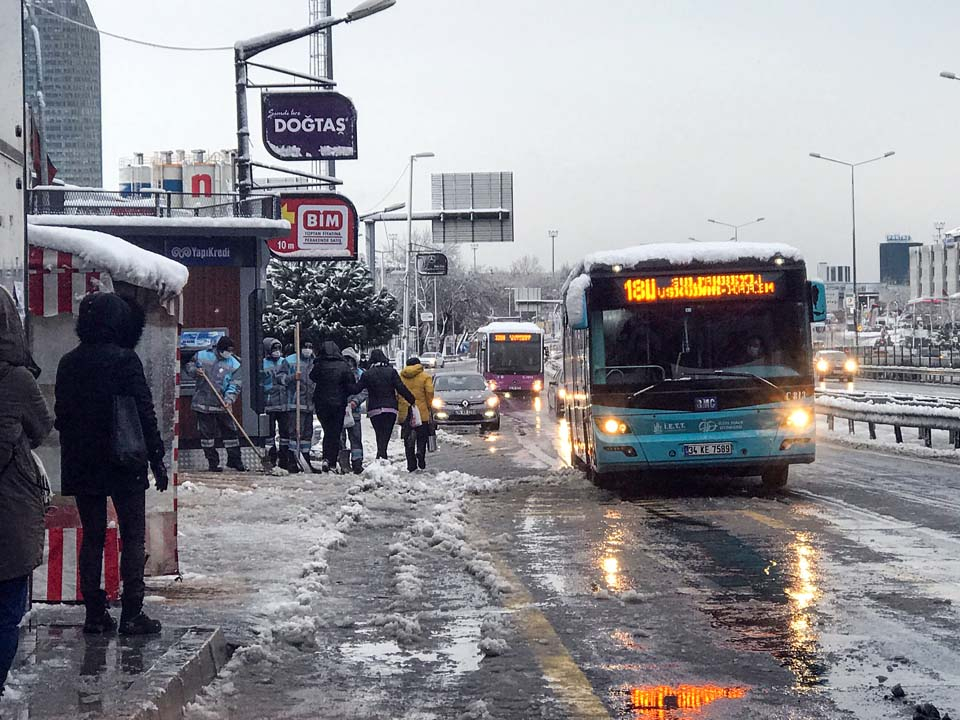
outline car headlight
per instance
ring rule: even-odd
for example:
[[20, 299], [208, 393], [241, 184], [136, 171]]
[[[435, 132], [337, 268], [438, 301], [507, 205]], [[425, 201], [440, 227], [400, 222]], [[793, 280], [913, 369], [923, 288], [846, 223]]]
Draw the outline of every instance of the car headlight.
[[499, 405], [500, 399], [496, 396], [492, 396], [487, 398], [485, 402], [488, 407], [493, 408]]
[[595, 419], [595, 423], [602, 432], [612, 435], [619, 434], [626, 434], [629, 430], [628, 426], [621, 419], [614, 417], [601, 417]]
[[542, 389], [542, 381], [540, 380], [535, 380], [532, 386], [533, 391], [536, 392], [540, 392]]
[[844, 370], [849, 373], [853, 373], [857, 372], [858, 368], [858, 364], [856, 360], [850, 358], [845, 361], [844, 366]]
[[561, 399], [565, 398], [567, 394], [566, 389], [563, 387], [559, 387], [557, 391], [557, 397]]
[[804, 408], [796, 408], [789, 413], [786, 420], [786, 424], [790, 427], [796, 430], [803, 430], [808, 428], [812, 423], [812, 415], [808, 409]]
[[817, 362], [816, 367], [818, 371], [823, 372], [827, 372], [830, 368], [830, 364], [826, 360], [822, 359]]
[[438, 397], [434, 397], [431, 404], [434, 409], [440, 409], [444, 407], [446, 403], [442, 398]]
[[489, 381], [488, 382], [488, 386], [489, 390], [494, 391], [497, 389], [497, 385], [496, 381], [492, 380], [491, 380]]

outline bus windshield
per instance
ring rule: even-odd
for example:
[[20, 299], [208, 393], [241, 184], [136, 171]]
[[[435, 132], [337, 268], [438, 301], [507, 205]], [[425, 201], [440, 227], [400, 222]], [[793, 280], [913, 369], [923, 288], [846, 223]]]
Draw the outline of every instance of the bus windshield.
[[540, 336], [536, 336], [530, 341], [512, 341], [506, 342], [490, 341], [489, 347], [488, 372], [502, 374], [539, 374], [542, 370], [542, 354]]
[[778, 378], [794, 378], [811, 372], [805, 360], [808, 354], [805, 325], [808, 321], [808, 308], [801, 302], [748, 302], [673, 303], [650, 307], [631, 307], [592, 311], [591, 324], [593, 383], [603, 385], [649, 385], [662, 381], [721, 371], [734, 375], [751, 375], [772, 381]]

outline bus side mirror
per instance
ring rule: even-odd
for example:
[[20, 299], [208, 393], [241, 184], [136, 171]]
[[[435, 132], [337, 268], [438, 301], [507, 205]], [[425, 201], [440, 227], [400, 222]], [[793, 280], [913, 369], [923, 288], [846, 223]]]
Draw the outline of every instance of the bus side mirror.
[[808, 282], [810, 305], [810, 321], [816, 323], [826, 323], [827, 315], [825, 287], [822, 281], [816, 280]]
[[568, 326], [574, 330], [581, 330], [588, 329], [588, 318], [586, 296], [586, 287], [580, 288], [570, 287], [567, 291], [566, 300], [567, 322]]

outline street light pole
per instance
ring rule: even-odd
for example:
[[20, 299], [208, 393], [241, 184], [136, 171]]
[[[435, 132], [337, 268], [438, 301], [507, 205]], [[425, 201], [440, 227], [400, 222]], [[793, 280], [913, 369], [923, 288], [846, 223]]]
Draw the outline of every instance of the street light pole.
[[[435, 157], [433, 152], [424, 152], [411, 155], [408, 170], [409, 177], [407, 211], [407, 231], [408, 237], [405, 264], [404, 290], [403, 343], [402, 342], [404, 361], [409, 356], [409, 322], [410, 300], [409, 295], [411, 258], [413, 247], [412, 231], [413, 209], [413, 172], [415, 159]], [[415, 349], [419, 353], [419, 327], [418, 304], [419, 300], [418, 283], [416, 277], [416, 271], [414, 267], [414, 313]]]
[[883, 155], [857, 162], [849, 162], [825, 156], [818, 153], [809, 153], [810, 157], [850, 167], [851, 181], [852, 237], [852, 274], [854, 298], [854, 318], [855, 350], [859, 352], [859, 342], [860, 310], [859, 295], [857, 281], [856, 241], [855, 189], [855, 168], [859, 166], [885, 159], [894, 155], [896, 151], [888, 151]]
[[736, 243], [739, 239], [738, 233], [740, 228], [764, 221], [765, 217], [760, 217], [753, 220], [739, 224], [733, 224], [715, 220], [716, 219], [708, 219], [707, 221], [711, 223], [716, 224], [734, 229], [735, 234], [733, 239]]
[[558, 234], [558, 230], [552, 229], [554, 230], [548, 230], [548, 234], [551, 240], [551, 275], [554, 276], [555, 274], [555, 241]]

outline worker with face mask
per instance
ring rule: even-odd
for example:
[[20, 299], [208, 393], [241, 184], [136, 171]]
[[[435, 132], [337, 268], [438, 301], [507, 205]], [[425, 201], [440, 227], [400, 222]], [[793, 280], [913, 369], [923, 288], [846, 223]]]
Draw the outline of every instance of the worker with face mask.
[[[210, 472], [221, 472], [220, 459], [215, 442], [221, 438], [227, 454], [227, 467], [242, 472], [247, 471], [241, 459], [238, 429], [226, 409], [232, 409], [241, 389], [240, 362], [234, 355], [235, 344], [231, 338], [224, 336], [212, 348], [199, 352], [186, 367], [185, 375], [196, 383], [191, 406], [197, 418], [201, 444]], [[217, 394], [211, 387], [216, 388]]]
[[[313, 396], [316, 387], [310, 377], [315, 361], [313, 343], [308, 341], [302, 344], [299, 360], [299, 372], [297, 372], [297, 356], [295, 352], [285, 357], [293, 380], [287, 384], [289, 447], [289, 464], [298, 464], [296, 454], [299, 453], [312, 472], [317, 472], [310, 461], [313, 433], [314, 411]], [[300, 424], [298, 429], [296, 418], [299, 405]]]
[[[281, 342], [271, 337], [266, 337], [263, 342], [264, 354], [260, 376], [260, 382], [263, 395], [264, 409], [268, 421], [264, 441], [264, 468], [269, 471], [279, 463], [282, 468], [291, 472], [299, 472], [299, 466], [296, 462], [292, 468], [287, 458], [289, 454], [288, 401], [287, 385], [291, 375], [288, 363], [283, 356]], [[279, 435], [279, 451], [277, 445]]]

